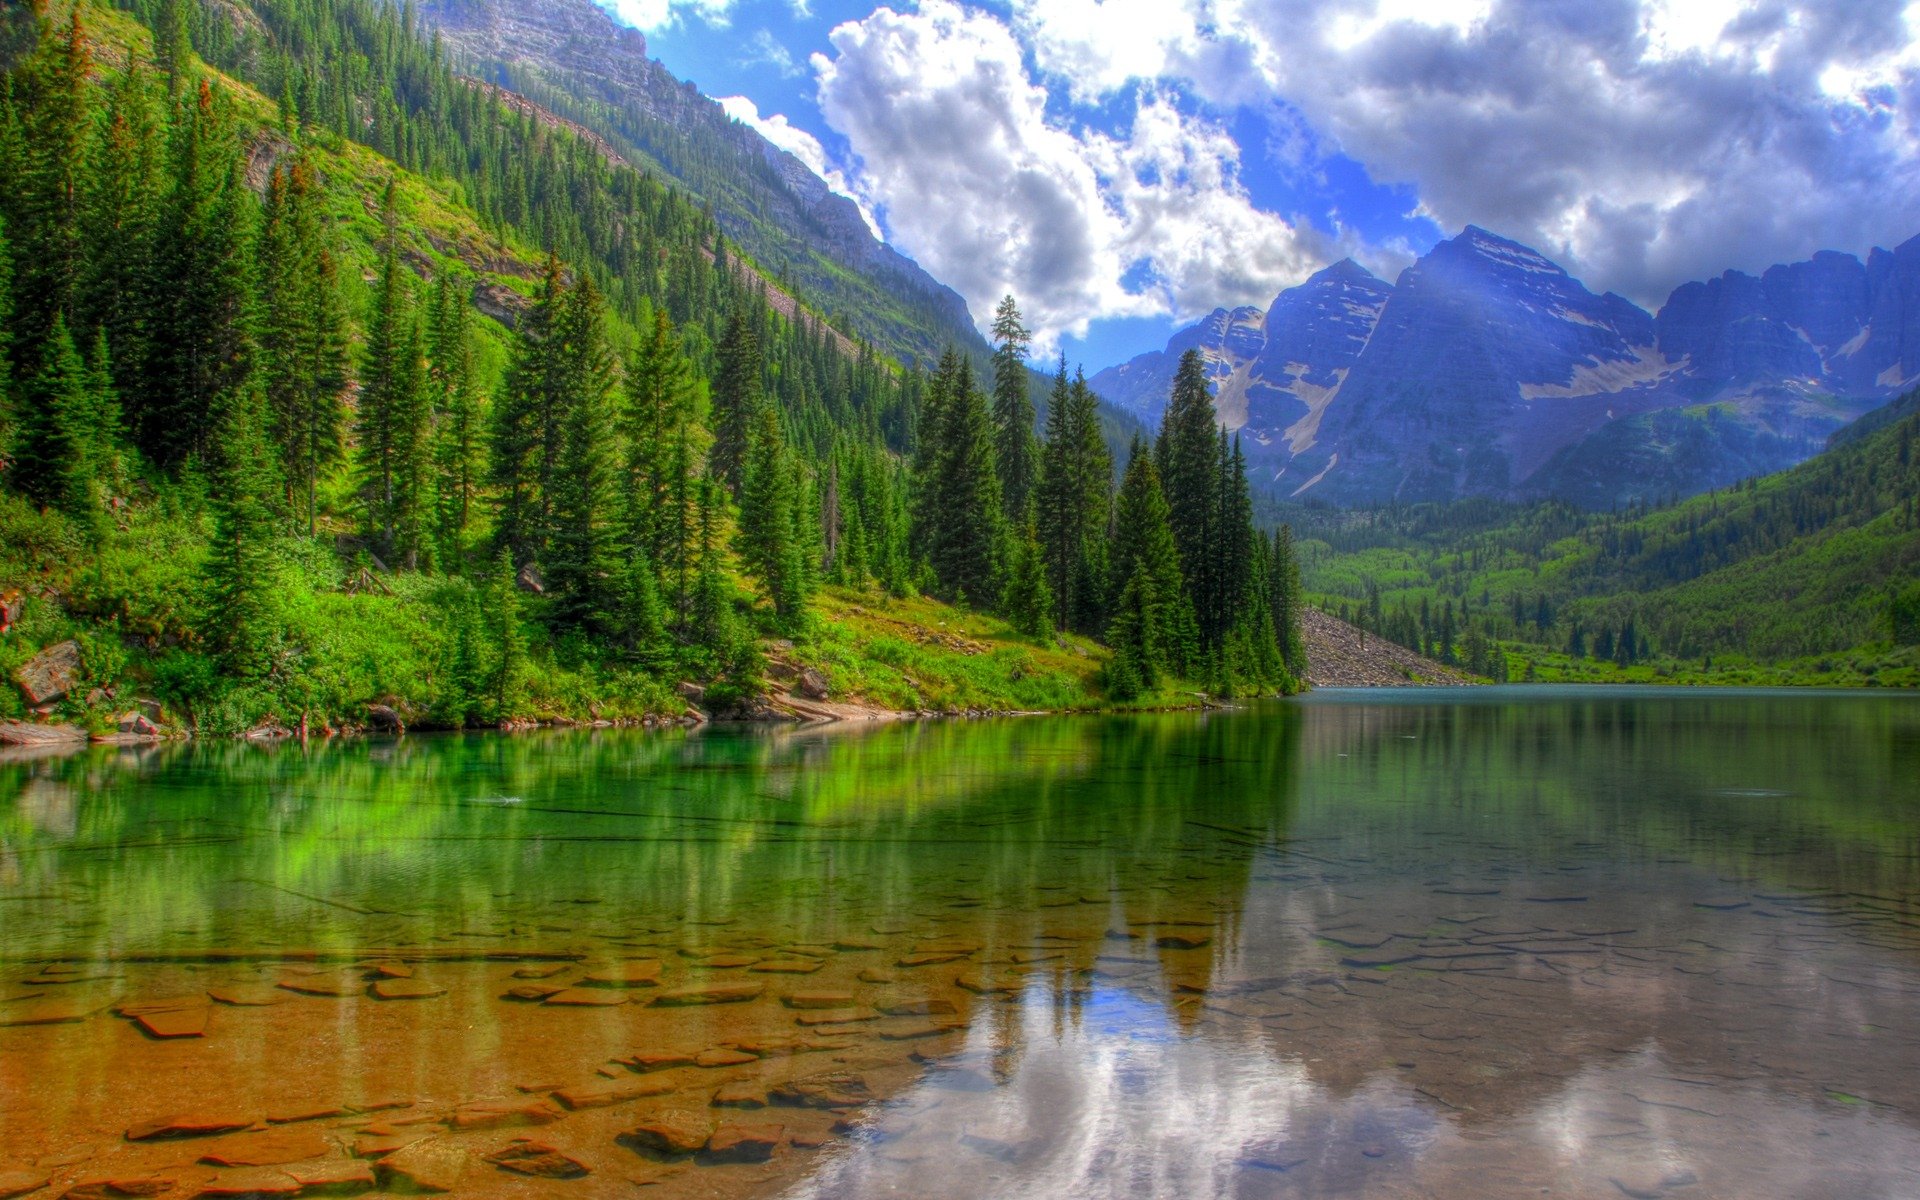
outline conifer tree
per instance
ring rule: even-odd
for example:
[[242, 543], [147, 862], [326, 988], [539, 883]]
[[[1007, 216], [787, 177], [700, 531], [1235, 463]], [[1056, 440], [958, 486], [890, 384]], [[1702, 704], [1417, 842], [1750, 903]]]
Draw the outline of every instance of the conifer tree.
[[82, 262], [76, 284], [74, 327], [104, 329], [116, 368], [116, 385], [123, 390], [139, 387], [138, 368], [148, 355], [144, 339], [154, 335], [143, 304], [153, 268], [154, 241], [164, 193], [165, 174], [164, 143], [146, 72], [135, 58], [113, 90], [104, 122], [93, 147], [81, 212]]
[[1283, 524], [1273, 533], [1268, 572], [1268, 604], [1282, 661], [1294, 681], [1305, 680], [1308, 668], [1305, 642], [1301, 621], [1303, 594], [1291, 526]]
[[11, 244], [7, 236], [5, 218], [0, 214], [0, 447], [6, 447], [11, 439], [14, 420], [13, 397], [13, 340], [11, 331], [12, 293], [13, 270]]
[[207, 567], [211, 602], [209, 626], [224, 670], [243, 679], [261, 679], [271, 670], [281, 635], [275, 607], [279, 571], [274, 544], [274, 501], [279, 485], [272, 469], [274, 458], [265, 430], [264, 406], [257, 390], [249, 388], [231, 397], [224, 407], [217, 429], [212, 498], [214, 533]]
[[696, 514], [692, 473], [703, 454], [704, 431], [699, 427], [692, 374], [666, 312], [656, 309], [650, 329], [628, 365], [618, 424], [626, 452], [621, 486], [627, 554], [647, 558], [673, 585], [676, 603], [684, 604], [689, 583]]
[[1153, 458], [1143, 443], [1136, 437], [1115, 506], [1109, 584], [1111, 594], [1108, 642], [1118, 655], [1124, 654], [1143, 686], [1151, 686], [1163, 670], [1184, 674], [1191, 668], [1193, 655], [1191, 606], [1182, 581], [1177, 551], [1170, 524], [1170, 512]]
[[436, 554], [444, 569], [464, 571], [473, 506], [485, 471], [481, 402], [474, 364], [471, 311], [461, 279], [450, 273], [438, 279], [430, 316], [429, 341], [429, 377], [433, 414]]
[[1179, 362], [1169, 404], [1155, 446], [1155, 463], [1169, 510], [1168, 517], [1194, 616], [1208, 646], [1218, 638], [1220, 609], [1212, 573], [1213, 559], [1210, 550], [1220, 497], [1219, 426], [1205, 372], [1205, 364], [1198, 350], [1187, 350]]
[[993, 429], [984, 398], [974, 385], [971, 365], [954, 351], [947, 352], [929, 394], [935, 422], [921, 431], [932, 443], [919, 481], [921, 545], [943, 594], [989, 608], [999, 600], [1005, 536], [998, 477], [994, 465]]
[[522, 700], [527, 652], [526, 636], [521, 624], [521, 609], [516, 570], [511, 550], [503, 545], [498, 549], [486, 589], [485, 609], [490, 619], [489, 638], [497, 648], [497, 657], [490, 675], [487, 688], [495, 721], [505, 721], [517, 711]]
[[807, 597], [807, 574], [801, 554], [797, 521], [799, 506], [794, 467], [774, 409], [764, 405], [750, 443], [744, 485], [742, 489], [739, 533], [742, 556], [770, 601], [782, 627], [791, 630], [799, 622]]
[[305, 511], [308, 535], [315, 531], [318, 479], [342, 456], [348, 364], [347, 333], [333, 254], [323, 243], [317, 221], [315, 187], [310, 166], [298, 161], [270, 177], [258, 253], [260, 363], [270, 433], [276, 446], [291, 509]]
[[177, 100], [188, 92], [193, 76], [193, 57], [190, 36], [190, 6], [195, 0], [162, 0], [153, 40], [156, 67], [164, 76], [168, 98]]
[[717, 367], [711, 389], [713, 420], [712, 471], [737, 498], [745, 480], [747, 458], [762, 421], [761, 411], [765, 405], [762, 383], [763, 364], [759, 341], [745, 313], [734, 311], [717, 351]]
[[551, 499], [545, 564], [555, 603], [554, 617], [562, 624], [604, 633], [614, 627], [618, 600], [615, 573], [618, 560], [614, 537], [612, 430], [613, 359], [604, 328], [604, 300], [590, 277], [583, 276], [565, 295], [557, 328], [562, 354], [561, 388], [555, 408], [562, 427], [559, 459], [549, 485]]
[[194, 102], [178, 111], [173, 129], [167, 198], [162, 207], [143, 305], [152, 335], [141, 348], [145, 357], [125, 398], [141, 449], [162, 466], [176, 467], [211, 450], [224, 415], [240, 393], [251, 387], [254, 368], [252, 245], [255, 201], [245, 186], [235, 130], [227, 106], [203, 79]]
[[15, 175], [0, 186], [0, 198], [14, 244], [14, 296], [12, 334], [22, 362], [39, 363], [57, 316], [68, 316], [70, 338], [74, 293], [81, 267], [81, 219], [92, 113], [88, 77], [91, 61], [77, 5], [62, 37], [44, 36], [37, 51], [13, 74], [20, 92], [14, 97], [20, 140], [10, 155]]
[[368, 323], [355, 430], [358, 443], [359, 477], [368, 533], [377, 553], [390, 565], [414, 566], [426, 545], [426, 512], [429, 444], [420, 327], [406, 268], [401, 264], [393, 212], [393, 186], [389, 185], [385, 218], [387, 233], [372, 315]]
[[1019, 533], [1012, 537], [1006, 589], [1001, 601], [1001, 610], [1012, 625], [1021, 632], [1033, 637], [1045, 637], [1054, 631], [1054, 600], [1047, 581], [1046, 567], [1033, 524], [1029, 522]]
[[556, 441], [555, 395], [560, 386], [562, 349], [560, 321], [567, 288], [559, 260], [551, 257], [535, 299], [516, 322], [513, 353], [501, 392], [492, 409], [490, 481], [495, 489], [498, 512], [495, 531], [496, 544], [510, 549], [516, 562], [534, 561], [541, 549], [550, 443]]
[[56, 313], [41, 352], [41, 366], [26, 385], [20, 432], [12, 474], [19, 490], [37, 503], [81, 517], [93, 508], [90, 446], [96, 434], [91, 421], [93, 407], [88, 371], [68, 331], [64, 314]]
[[993, 360], [993, 414], [998, 470], [1006, 519], [1015, 528], [1023, 527], [1029, 519], [1028, 511], [1038, 477], [1037, 452], [1034, 434], [1035, 416], [1029, 390], [1026, 363], [1032, 336], [1024, 326], [1014, 298], [1009, 294], [998, 304], [991, 330], [996, 349]]
[[1037, 503], [1038, 530], [1049, 586], [1054, 596], [1056, 624], [1094, 634], [1104, 628], [1103, 614], [1108, 591], [1107, 536], [1111, 505], [1112, 462], [1099, 425], [1096, 399], [1081, 373], [1069, 384], [1063, 355], [1051, 394]]

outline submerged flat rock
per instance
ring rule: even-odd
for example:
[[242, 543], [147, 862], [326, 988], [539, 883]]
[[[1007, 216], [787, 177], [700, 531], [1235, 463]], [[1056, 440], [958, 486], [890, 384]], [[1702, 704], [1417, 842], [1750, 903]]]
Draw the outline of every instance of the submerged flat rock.
[[543, 1002], [546, 1006], [569, 1007], [609, 1007], [628, 1003], [629, 999], [622, 989], [576, 987], [558, 990], [547, 995]]
[[765, 985], [760, 983], [736, 982], [693, 985], [663, 990], [654, 997], [654, 1004], [662, 1006], [691, 1006], [747, 1002], [760, 998], [764, 993]]
[[572, 1086], [554, 1091], [553, 1096], [560, 1104], [573, 1111], [591, 1108], [606, 1107], [647, 1097], [667, 1094], [677, 1089], [672, 1084], [662, 1080], [626, 1078]]
[[567, 1180], [582, 1178], [590, 1173], [589, 1168], [578, 1160], [547, 1144], [525, 1140], [518, 1140], [505, 1148], [485, 1156], [485, 1160], [504, 1170], [530, 1177]]
[[213, 1112], [195, 1112], [152, 1119], [132, 1126], [125, 1133], [126, 1140], [138, 1142], [213, 1136], [248, 1129], [257, 1123], [253, 1117], [235, 1113]]
[[275, 1166], [323, 1158], [334, 1152], [332, 1144], [318, 1129], [278, 1129], [256, 1133], [243, 1133], [225, 1139], [216, 1147], [201, 1155], [199, 1161], [209, 1165], [227, 1167], [254, 1167]]

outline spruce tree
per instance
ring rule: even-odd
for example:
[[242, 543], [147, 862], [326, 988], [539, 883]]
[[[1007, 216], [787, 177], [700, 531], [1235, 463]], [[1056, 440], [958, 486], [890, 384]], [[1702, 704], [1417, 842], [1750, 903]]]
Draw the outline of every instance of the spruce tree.
[[794, 466], [780, 427], [777, 414], [770, 406], [762, 408], [749, 448], [744, 484], [741, 492], [739, 536], [742, 556], [749, 570], [757, 577], [783, 628], [791, 630], [798, 625], [806, 602], [807, 584], [796, 519], [799, 508]]
[[122, 391], [140, 387], [139, 367], [147, 358], [146, 339], [160, 332], [150, 328], [143, 302], [153, 267], [154, 240], [164, 195], [165, 175], [164, 142], [147, 75], [136, 58], [113, 89], [105, 121], [94, 144], [81, 211], [82, 262], [76, 285], [74, 327], [104, 329], [116, 368], [116, 384]]
[[1143, 685], [1151, 686], [1162, 670], [1184, 675], [1193, 667], [1193, 620], [1170, 523], [1170, 511], [1153, 459], [1138, 437], [1131, 447], [1129, 463], [1115, 504], [1109, 582], [1110, 591], [1108, 641], [1118, 655], [1124, 648]]
[[168, 193], [157, 225], [150, 274], [141, 300], [151, 335], [141, 348], [144, 358], [137, 372], [138, 385], [125, 393], [129, 416], [143, 452], [163, 466], [178, 467], [194, 456], [207, 456], [217, 438], [227, 437], [220, 424], [236, 396], [252, 387], [254, 366], [252, 244], [255, 204], [245, 184], [234, 123], [226, 103], [202, 79], [195, 101], [178, 110], [172, 133]]
[[521, 606], [513, 555], [506, 546], [498, 548], [486, 590], [485, 610], [490, 619], [489, 635], [497, 653], [487, 686], [494, 721], [507, 721], [519, 708], [523, 698], [527, 648], [525, 632], [521, 623]]
[[270, 432], [276, 446], [292, 511], [304, 510], [309, 537], [316, 528], [318, 479], [342, 456], [349, 351], [333, 253], [323, 244], [316, 210], [317, 200], [311, 168], [301, 160], [270, 177], [258, 250], [260, 364]]
[[1219, 637], [1221, 612], [1214, 580], [1212, 544], [1219, 505], [1221, 472], [1218, 422], [1205, 372], [1205, 363], [1198, 350], [1187, 350], [1179, 361], [1170, 399], [1155, 446], [1155, 462], [1168, 507], [1168, 518], [1193, 614], [1206, 644], [1211, 646]]
[[12, 437], [14, 420], [13, 393], [13, 340], [11, 332], [12, 292], [13, 277], [11, 244], [7, 236], [4, 216], [0, 216], [0, 447], [7, 447]]
[[0, 186], [0, 200], [14, 244], [14, 294], [12, 336], [23, 363], [39, 363], [57, 317], [73, 315], [74, 292], [82, 263], [81, 219], [91, 128], [90, 56], [77, 5], [63, 37], [44, 36], [36, 52], [12, 76], [17, 82], [18, 144], [10, 155], [15, 175]]
[[1014, 298], [1009, 294], [999, 303], [991, 328], [996, 348], [993, 360], [993, 415], [999, 477], [1006, 519], [1016, 530], [1027, 523], [1038, 471], [1034, 430], [1035, 417], [1029, 391], [1026, 363], [1032, 336], [1024, 326]]
[[647, 558], [672, 583], [677, 603], [684, 603], [690, 580], [690, 567], [696, 515], [692, 473], [703, 454], [704, 430], [699, 426], [693, 377], [666, 312], [656, 309], [650, 329], [628, 365], [618, 425], [626, 455], [621, 486], [626, 554]]
[[717, 351], [717, 367], [711, 390], [713, 430], [711, 470], [737, 498], [746, 478], [746, 462], [762, 420], [761, 414], [765, 404], [762, 386], [763, 361], [758, 339], [744, 312], [734, 311]]
[[224, 670], [243, 679], [261, 679], [273, 668], [282, 633], [277, 616], [278, 560], [274, 543], [274, 501], [279, 485], [272, 469], [274, 458], [265, 430], [264, 406], [258, 391], [250, 388], [230, 397], [218, 421], [211, 502], [214, 518], [213, 539], [207, 567], [211, 601], [208, 625]]
[[436, 555], [443, 567], [457, 572], [465, 569], [468, 533], [472, 523], [472, 510], [485, 470], [481, 402], [474, 361], [471, 311], [462, 279], [450, 273], [438, 279], [430, 316], [428, 373], [433, 411], [433, 452]]
[[508, 548], [517, 563], [535, 561], [543, 547], [545, 486], [548, 481], [549, 443], [557, 440], [556, 399], [562, 371], [563, 345], [560, 324], [567, 288], [559, 259], [551, 257], [535, 299], [516, 322], [513, 350], [503, 387], [492, 408], [490, 475], [498, 509], [495, 528], [496, 545]]
[[617, 595], [612, 427], [613, 357], [605, 333], [604, 300], [590, 278], [584, 276], [566, 294], [556, 331], [562, 351], [561, 391], [556, 408], [562, 429], [559, 459], [549, 485], [551, 500], [544, 561], [554, 602], [554, 617], [561, 624], [603, 633], [616, 626]]
[[376, 551], [391, 567], [414, 566], [426, 544], [429, 432], [419, 319], [414, 305], [408, 271], [400, 261], [393, 209], [393, 187], [389, 184], [386, 216], [387, 233], [372, 314], [368, 322], [355, 431], [358, 444], [358, 473], [368, 535]]
[[20, 432], [12, 475], [19, 490], [37, 503], [84, 518], [93, 507], [90, 447], [95, 434], [90, 418], [93, 407], [88, 372], [68, 330], [64, 314], [55, 313], [51, 329], [41, 348], [41, 364], [24, 389]]
[[1038, 530], [1058, 625], [1093, 634], [1104, 628], [1104, 610], [1108, 592], [1107, 539], [1111, 505], [1112, 462], [1100, 429], [1096, 398], [1079, 372], [1069, 385], [1063, 355], [1050, 398], [1041, 477], [1037, 493]]
[[1054, 631], [1054, 600], [1047, 581], [1046, 567], [1033, 524], [1029, 522], [1011, 541], [1010, 562], [1007, 571], [1007, 584], [1001, 603], [1001, 610], [1016, 629], [1030, 637], [1044, 637]]
[[1273, 533], [1269, 567], [1269, 608], [1282, 661], [1295, 682], [1307, 677], [1308, 664], [1301, 618], [1303, 594], [1291, 527], [1283, 524]]
[[975, 386], [969, 362], [950, 351], [929, 394], [940, 396], [936, 424], [921, 431], [933, 444], [920, 484], [923, 547], [940, 589], [947, 596], [990, 609], [1000, 597], [1004, 554], [1005, 530], [994, 458], [993, 429], [984, 398]]

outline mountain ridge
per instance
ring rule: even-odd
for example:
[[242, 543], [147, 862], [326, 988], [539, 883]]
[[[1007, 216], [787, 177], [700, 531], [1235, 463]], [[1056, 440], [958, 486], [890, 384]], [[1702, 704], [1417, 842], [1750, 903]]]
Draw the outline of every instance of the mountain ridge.
[[1219, 309], [1172, 336], [1167, 347], [1097, 373], [1090, 382], [1112, 404], [1154, 420], [1180, 353], [1195, 347], [1206, 359], [1225, 425], [1240, 432], [1251, 464], [1277, 498], [1357, 505], [1480, 497], [1561, 499], [1597, 508], [1701, 491], [1805, 461], [1842, 425], [1886, 402], [1920, 374], [1920, 237], [1861, 259], [1833, 250], [1753, 276], [1737, 271], [1678, 286], [1656, 315], [1613, 293], [1596, 294], [1545, 254], [1471, 224], [1386, 283], [1347, 259], [1282, 292], [1268, 308]]

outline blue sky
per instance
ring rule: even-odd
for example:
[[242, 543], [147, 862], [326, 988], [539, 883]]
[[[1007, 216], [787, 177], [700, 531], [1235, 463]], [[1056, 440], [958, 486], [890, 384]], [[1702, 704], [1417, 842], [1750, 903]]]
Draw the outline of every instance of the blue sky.
[[1860, 253], [1920, 234], [1920, 3], [1908, 0], [1799, 4], [1786, 0], [1125, 0], [899, 0], [887, 6], [838, 0], [598, 0], [648, 35], [651, 53], [855, 197], [891, 242], [963, 294], [981, 321], [1002, 292], [1015, 293], [1042, 342], [1094, 370], [1164, 344], [1170, 332], [1218, 306], [1260, 304], [1336, 259], [1349, 256], [1387, 277], [1470, 222], [1538, 247], [1590, 283], [1654, 308], [1679, 283], [1733, 267], [1753, 271], [1827, 247]]

